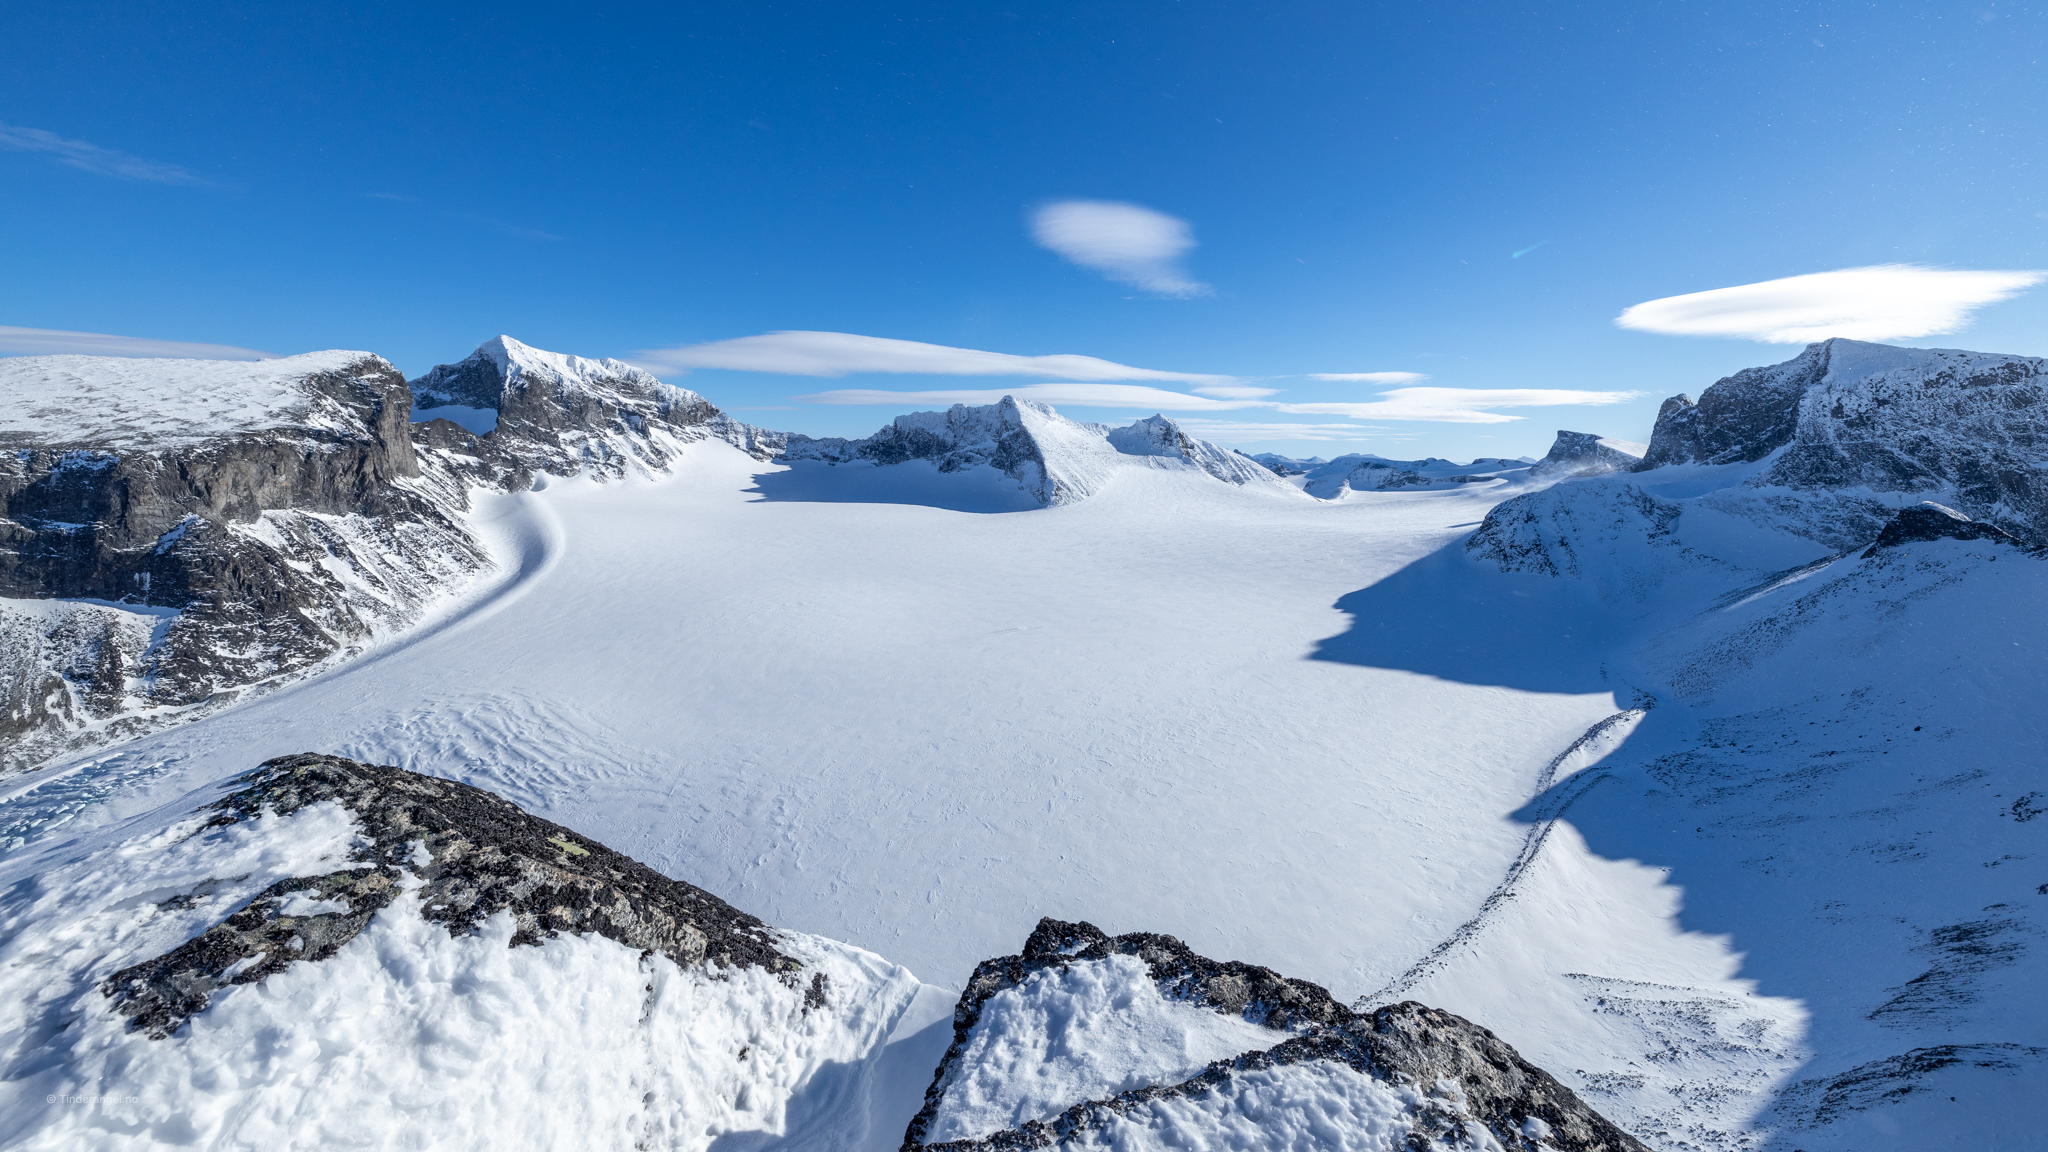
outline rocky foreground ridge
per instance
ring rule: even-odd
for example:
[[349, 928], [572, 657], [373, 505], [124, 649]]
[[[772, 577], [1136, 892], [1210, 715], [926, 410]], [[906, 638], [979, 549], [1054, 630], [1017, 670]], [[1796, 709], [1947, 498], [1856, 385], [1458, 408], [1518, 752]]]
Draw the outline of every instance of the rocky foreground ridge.
[[[1034, 929], [1021, 954], [984, 961], [969, 980], [954, 1014], [954, 1038], [906, 1135], [902, 1152], [985, 1152], [1057, 1147], [1235, 1146], [1247, 1127], [1259, 1129], [1258, 1147], [1324, 1146], [1327, 1125], [1354, 1126], [1354, 1138], [1391, 1149], [1472, 1148], [1570, 1152], [1647, 1152], [1646, 1146], [1615, 1126], [1485, 1028], [1412, 1001], [1357, 1014], [1319, 987], [1255, 965], [1209, 960], [1170, 936], [1140, 932], [1110, 937], [1092, 925], [1047, 919]], [[1146, 1016], [1148, 1042], [1170, 1048], [1165, 1061], [1091, 1059], [1088, 1042], [1116, 1043], [1116, 1024], [1084, 1015], [1056, 1035], [1032, 1036], [1016, 1023], [1040, 1002], [1068, 1002], [1110, 972], [1112, 1012]], [[1220, 1041], [1246, 1047], [1189, 1068], [1185, 1054]], [[1052, 1089], [1007, 1085], [1002, 1078], [1025, 1071]], [[1029, 1053], [1021, 1066], [1006, 1063], [1021, 1046]], [[1219, 1023], [1232, 1028], [1223, 1038], [1206, 1033]]]
[[[96, 1108], [39, 1107], [4, 1122], [48, 1139], [90, 1143], [117, 1132], [145, 1143], [248, 1143], [279, 1115], [300, 1141], [335, 1141], [399, 1076], [412, 1138], [434, 1147], [476, 1147], [492, 1132], [546, 1134], [550, 1110], [572, 1116], [578, 1144], [704, 1149], [732, 1133], [788, 1133], [798, 1102], [876, 1056], [917, 982], [878, 957], [777, 928], [478, 787], [326, 755], [300, 754], [269, 760], [195, 813], [174, 813], [54, 867], [6, 907], [12, 925], [48, 934], [61, 919], [69, 945], [50, 952], [0, 1054], [0, 1077], [52, 1103], [114, 1075], [124, 1094]], [[1043, 920], [1019, 954], [979, 964], [954, 1010], [953, 1036], [902, 1148], [1241, 1147], [1247, 1124], [1266, 1132], [1265, 1146], [1348, 1122], [1352, 1148], [1636, 1152], [1644, 1148], [1483, 1027], [1413, 1002], [1356, 1014], [1319, 987], [1254, 965], [1207, 960], [1167, 935], [1108, 936], [1089, 925]], [[455, 1094], [487, 1085], [498, 1110], [535, 1112], [534, 1129], [419, 1101], [445, 1082]], [[569, 1068], [614, 1082], [593, 1119]], [[188, 1076], [209, 1074], [212, 1111], [196, 1108]], [[327, 1068], [334, 1052], [365, 1063], [345, 1074]], [[856, 1118], [832, 1113], [832, 1131], [858, 1135]], [[1040, 1007], [1060, 1004], [1049, 1034]], [[18, 973], [18, 944], [0, 947]]]

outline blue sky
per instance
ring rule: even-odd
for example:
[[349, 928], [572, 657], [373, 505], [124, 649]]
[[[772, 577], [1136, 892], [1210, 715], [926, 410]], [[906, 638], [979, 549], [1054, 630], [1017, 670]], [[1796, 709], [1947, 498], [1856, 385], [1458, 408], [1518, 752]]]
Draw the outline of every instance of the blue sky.
[[[923, 402], [852, 393], [951, 393], [1115, 381], [1190, 397], [1174, 415], [1224, 444], [1297, 453], [1540, 454], [1560, 426], [1643, 440], [1661, 398], [1799, 350], [1738, 335], [1686, 335], [1682, 305], [1644, 331], [1615, 325], [1624, 308], [1673, 296], [1882, 264], [1965, 271], [2048, 269], [2043, 10], [2029, 4], [1252, 4], [1144, 0], [1116, 4], [346, 5], [8, 5], [0, 20], [9, 60], [0, 93], [0, 325], [263, 349], [368, 348], [415, 374], [502, 332], [555, 351], [641, 360], [755, 423], [818, 434], [860, 434]], [[2048, 355], [2048, 287], [1907, 279], [1799, 282], [1833, 332], [1928, 332], [1893, 342]], [[1085, 355], [1154, 374], [1077, 380], [1071, 363], [979, 361], [981, 373], [867, 371], [876, 363], [950, 370], [969, 360], [841, 340], [843, 376], [740, 369], [789, 363], [781, 345], [719, 345], [712, 353], [647, 353], [786, 331], [838, 333], [1018, 356]], [[1097, 421], [1151, 414], [1151, 394], [1069, 392], [1061, 410]], [[1400, 388], [1485, 390], [1486, 396], [1388, 393]]]

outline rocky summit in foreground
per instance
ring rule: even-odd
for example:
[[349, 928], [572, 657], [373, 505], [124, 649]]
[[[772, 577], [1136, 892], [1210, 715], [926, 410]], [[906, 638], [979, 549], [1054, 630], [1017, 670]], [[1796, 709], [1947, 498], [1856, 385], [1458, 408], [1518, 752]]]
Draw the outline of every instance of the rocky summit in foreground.
[[1137, 1149], [1330, 1147], [1340, 1131], [1344, 1147], [1399, 1152], [1436, 1148], [1553, 1149], [1559, 1152], [1647, 1152], [1647, 1147], [1612, 1124], [1486, 1029], [1411, 1001], [1356, 1014], [1315, 984], [1289, 979], [1263, 967], [1201, 958], [1174, 937], [1137, 932], [1111, 938], [1092, 925], [1044, 919], [1017, 955], [986, 961], [973, 974], [954, 1014], [953, 1039], [906, 1137], [902, 1152], [975, 1152], [1054, 1147]]

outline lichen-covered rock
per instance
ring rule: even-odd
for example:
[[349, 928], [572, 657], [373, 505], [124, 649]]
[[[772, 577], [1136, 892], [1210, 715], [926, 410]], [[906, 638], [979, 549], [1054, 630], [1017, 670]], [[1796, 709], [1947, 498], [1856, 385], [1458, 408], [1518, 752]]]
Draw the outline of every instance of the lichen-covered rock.
[[332, 873], [279, 880], [226, 920], [160, 957], [119, 970], [100, 986], [134, 1028], [159, 1039], [171, 1035], [221, 987], [254, 982], [295, 962], [325, 960], [356, 936], [407, 884], [417, 885], [425, 916], [455, 935], [471, 932], [492, 915], [509, 910], [516, 926], [512, 944], [534, 944], [559, 933], [593, 933], [688, 966], [709, 963], [791, 973], [799, 966], [771, 943], [767, 925], [703, 890], [668, 877], [587, 837], [529, 814], [494, 794], [465, 784], [324, 755], [304, 754], [273, 759], [238, 782], [244, 786], [215, 804], [214, 827], [269, 813], [284, 815], [331, 800], [355, 815], [361, 830], [352, 866]]
[[[1457, 1016], [1410, 1002], [1358, 1014], [1317, 985], [1287, 978], [1263, 967], [1200, 957], [1174, 937], [1141, 932], [1111, 938], [1092, 925], [1042, 919], [1020, 954], [979, 964], [954, 1011], [954, 1039], [904, 1140], [904, 1152], [990, 1152], [1061, 1147], [1184, 1148], [1236, 1145], [1246, 1129], [1268, 1132], [1276, 1147], [1316, 1146], [1321, 1115], [1365, 1100], [1404, 1134], [1373, 1132], [1390, 1150], [1447, 1146], [1578, 1152], [1647, 1152], [1646, 1146], [1606, 1120], [1548, 1074], [1529, 1064], [1492, 1033]], [[965, 1138], [927, 1142], [952, 1093], [971, 1083], [962, 1062], [977, 1048], [971, 1042], [992, 999], [1049, 973], [1120, 956], [1140, 959], [1162, 999], [1190, 1008], [1254, 1024], [1270, 1032], [1271, 1044], [1211, 1063], [1193, 1076], [1134, 1088], [1108, 1085], [1101, 1095], [1013, 1127]], [[1083, 1024], [1100, 1035], [1100, 1021]]]

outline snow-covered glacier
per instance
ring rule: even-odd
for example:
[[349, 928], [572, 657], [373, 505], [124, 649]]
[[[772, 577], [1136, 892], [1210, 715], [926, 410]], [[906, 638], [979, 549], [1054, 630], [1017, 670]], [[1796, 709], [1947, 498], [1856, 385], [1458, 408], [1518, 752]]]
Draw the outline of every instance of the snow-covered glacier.
[[[750, 426], [634, 368], [498, 340], [410, 382], [359, 352], [253, 365], [0, 362], [58, 382], [0, 422], [40, 512], [9, 513], [11, 692], [76, 716], [144, 715], [151, 662], [201, 602], [65, 582], [224, 536], [269, 550], [279, 594], [356, 613], [358, 638], [319, 615], [325, 650], [172, 726], [37, 720], [9, 740], [20, 769], [0, 782], [7, 1143], [30, 1147], [541, 1143], [556, 1147], [1822, 1149], [2033, 1146], [2048, 1059], [2039, 956], [2047, 785], [2030, 718], [2041, 680], [2037, 360], [1834, 341], [1669, 402], [1647, 440], [1565, 430], [1544, 460], [1252, 459], [1194, 438], [1163, 416], [1111, 428], [1019, 401], [902, 416], [870, 438], [813, 439]], [[142, 477], [189, 462], [322, 456], [301, 482], [230, 508], [172, 489], [144, 547], [121, 535], [73, 451]], [[401, 529], [466, 562], [431, 572], [361, 541]], [[125, 392], [98, 424], [49, 413], [114, 381]], [[280, 533], [353, 518], [367, 526], [311, 548]], [[419, 583], [375, 600], [374, 562]], [[33, 561], [59, 542], [93, 564]]]

